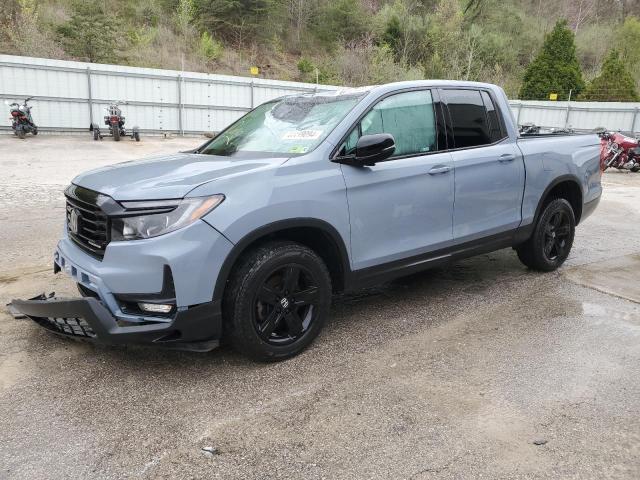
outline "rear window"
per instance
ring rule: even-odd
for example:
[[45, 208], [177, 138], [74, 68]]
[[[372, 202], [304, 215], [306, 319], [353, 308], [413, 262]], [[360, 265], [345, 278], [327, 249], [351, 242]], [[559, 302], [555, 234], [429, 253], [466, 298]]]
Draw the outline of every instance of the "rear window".
[[503, 130], [499, 115], [490, 96], [487, 92], [483, 91], [482, 90], [481, 95], [483, 100], [486, 108], [489, 125], [490, 138], [492, 143], [496, 142], [506, 137], [506, 135]]
[[490, 144], [494, 142], [491, 137], [491, 132], [486, 109], [479, 90], [446, 89], [442, 91], [445, 102], [448, 108], [453, 129], [455, 148], [464, 148], [480, 146]]

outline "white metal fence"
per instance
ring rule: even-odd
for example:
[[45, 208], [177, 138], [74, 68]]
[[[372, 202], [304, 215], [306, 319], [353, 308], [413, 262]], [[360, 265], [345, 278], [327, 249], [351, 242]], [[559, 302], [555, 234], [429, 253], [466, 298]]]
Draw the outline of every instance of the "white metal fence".
[[[30, 96], [35, 98], [29, 102], [34, 107], [32, 113], [37, 124], [43, 131], [86, 131], [92, 122], [101, 125], [109, 103], [115, 99], [127, 103], [122, 109], [129, 127], [136, 125], [146, 132], [197, 133], [220, 130], [252, 108], [270, 99], [293, 93], [321, 90], [334, 90], [338, 87], [302, 83], [222, 75], [97, 64], [15, 56], [0, 55], [0, 99], [20, 100]], [[8, 129], [10, 125], [8, 112], [2, 116], [1, 128]]]
[[604, 102], [567, 102], [545, 101], [529, 101], [511, 100], [510, 104], [519, 125], [527, 123], [533, 123], [539, 126], [554, 128], [572, 128], [578, 131], [590, 131], [600, 126], [610, 130], [640, 133], [640, 103]]
[[[91, 123], [102, 124], [105, 108], [113, 99], [128, 102], [122, 109], [129, 126], [137, 125], [145, 132], [197, 133], [220, 130], [253, 107], [273, 98], [298, 92], [321, 90], [334, 90], [339, 87], [233, 76], [97, 64], [5, 55], [0, 55], [0, 99], [20, 100], [33, 95], [33, 117], [42, 130], [67, 132], [86, 131]], [[514, 100], [510, 103], [518, 124], [531, 123], [545, 127], [568, 127], [585, 131], [600, 127], [609, 129], [636, 132], [640, 131], [640, 103], [522, 101]], [[9, 115], [0, 115], [0, 129], [9, 129]]]

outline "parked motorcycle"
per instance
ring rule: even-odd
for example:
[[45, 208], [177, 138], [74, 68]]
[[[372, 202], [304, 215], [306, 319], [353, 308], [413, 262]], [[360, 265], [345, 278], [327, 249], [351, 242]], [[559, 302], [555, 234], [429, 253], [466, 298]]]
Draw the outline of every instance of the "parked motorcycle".
[[532, 123], [525, 123], [519, 127], [519, 131], [520, 135], [524, 136], [531, 135], [536, 135], [540, 134], [540, 127]]
[[603, 171], [610, 167], [622, 170], [629, 170], [632, 172], [636, 172], [640, 171], [640, 141], [636, 138], [629, 137], [619, 132], [610, 132], [600, 128], [597, 132], [601, 140], [600, 158]]
[[18, 102], [10, 103], [5, 100], [5, 104], [9, 105], [13, 131], [20, 139], [24, 139], [27, 133], [32, 133], [33, 135], [37, 135], [38, 129], [33, 120], [31, 113], [31, 108], [27, 102], [34, 97], [27, 97], [21, 106]]
[[[112, 136], [115, 141], [119, 141], [121, 137], [124, 137], [128, 135], [124, 126], [125, 122], [125, 119], [119, 106], [120, 102], [114, 102], [106, 108], [108, 115], [104, 116], [104, 124], [108, 126], [108, 133], [102, 133], [99, 126], [94, 124], [90, 125], [90, 131], [92, 131], [94, 140], [102, 139], [105, 136]], [[136, 141], [140, 141], [140, 135], [138, 127], [134, 126], [131, 131], [130, 137]]]

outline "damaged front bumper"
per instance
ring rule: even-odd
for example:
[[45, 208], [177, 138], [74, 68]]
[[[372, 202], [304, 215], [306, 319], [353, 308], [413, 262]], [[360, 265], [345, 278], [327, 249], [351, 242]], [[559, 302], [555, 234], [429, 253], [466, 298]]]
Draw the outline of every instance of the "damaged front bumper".
[[10, 309], [29, 318], [42, 327], [58, 335], [113, 345], [140, 344], [149, 344], [191, 351], [208, 351], [218, 346], [222, 328], [220, 302], [216, 301], [201, 304], [178, 311], [171, 322], [130, 323], [117, 320], [100, 300], [92, 297], [68, 299], [42, 296], [29, 300], [15, 300], [11, 302]]

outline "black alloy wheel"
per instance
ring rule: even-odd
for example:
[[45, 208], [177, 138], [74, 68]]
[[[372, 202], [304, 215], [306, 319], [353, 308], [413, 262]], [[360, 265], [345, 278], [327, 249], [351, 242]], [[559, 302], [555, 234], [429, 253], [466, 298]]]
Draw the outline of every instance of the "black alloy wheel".
[[223, 301], [224, 334], [240, 352], [258, 361], [268, 361], [281, 360], [296, 355], [309, 345], [318, 334], [328, 319], [331, 300], [331, 279], [328, 269], [320, 257], [308, 247], [291, 241], [271, 241], [244, 253], [235, 267], [228, 282]]
[[569, 237], [571, 233], [571, 225], [569, 217], [565, 211], [560, 210], [551, 215], [545, 226], [544, 233], [544, 254], [547, 259], [552, 262], [559, 258], [566, 256], [568, 247], [570, 249]]
[[256, 295], [255, 310], [253, 318], [254, 325], [260, 337], [265, 341], [274, 345], [283, 345], [295, 342], [308, 331], [316, 316], [316, 305], [319, 299], [319, 291], [309, 270], [299, 264], [290, 264], [272, 271]]
[[544, 271], [552, 271], [561, 266], [567, 258], [571, 250], [575, 233], [575, 215], [571, 205], [565, 198], [556, 198], [548, 202], [544, 207], [536, 222], [533, 233], [529, 239], [516, 247], [517, 254], [522, 263], [533, 270]]

